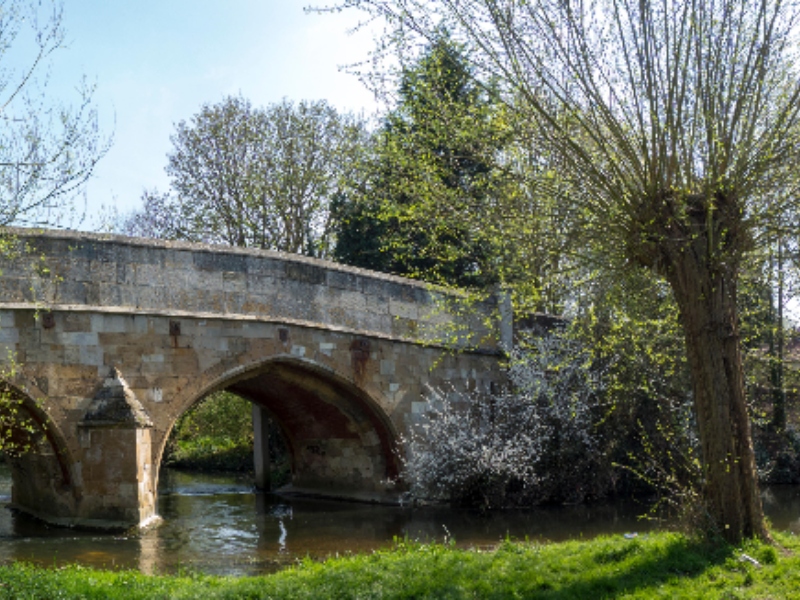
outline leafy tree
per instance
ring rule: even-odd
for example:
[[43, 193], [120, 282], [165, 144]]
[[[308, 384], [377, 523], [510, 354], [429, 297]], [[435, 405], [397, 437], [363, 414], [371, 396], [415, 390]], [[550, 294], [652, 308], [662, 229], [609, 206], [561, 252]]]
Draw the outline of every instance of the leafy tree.
[[576, 193], [573, 197], [608, 259], [624, 268], [642, 266], [664, 278], [673, 292], [685, 340], [704, 469], [706, 506], [715, 529], [730, 543], [752, 535], [768, 538], [758, 490], [744, 385], [737, 304], [737, 285], [745, 254], [755, 245], [757, 229], [783, 211], [782, 197], [766, 193], [796, 159], [800, 90], [796, 61], [798, 7], [775, 0], [747, 0], [634, 2], [630, 0], [597, 0], [579, 3], [568, 0], [353, 0], [346, 3], [389, 18], [405, 32], [433, 39], [442, 23], [463, 40], [479, 72], [492, 74], [506, 87], [508, 103], [539, 125], [539, 140], [562, 158]]
[[593, 274], [590, 284], [582, 286], [582, 296], [568, 326], [568, 333], [591, 351], [593, 364], [604, 371], [603, 418], [597, 428], [605, 461], [601, 465], [613, 479], [615, 492], [656, 494], [658, 501], [653, 509], [672, 508], [679, 519], [696, 524], [698, 501], [698, 447], [691, 408], [692, 400], [684, 346], [674, 301], [666, 284], [645, 269], [633, 269], [628, 272], [598, 272]]
[[286, 100], [263, 109], [254, 108], [243, 98], [229, 97], [217, 104], [205, 105], [189, 123], [180, 121], [172, 138], [174, 148], [168, 156], [167, 172], [171, 180], [171, 192], [148, 191], [143, 195], [144, 209], [130, 216], [123, 228], [128, 234], [253, 247], [322, 256], [329, 254], [331, 242], [330, 203], [341, 187], [341, 181], [351, 166], [364, 134], [363, 124], [353, 116], [339, 114], [324, 101], [292, 103]]
[[429, 45], [420, 59], [402, 72], [397, 105], [388, 115], [373, 141], [371, 158], [367, 161], [360, 180], [336, 204], [337, 230], [336, 259], [352, 265], [460, 286], [487, 286], [503, 279], [503, 247], [493, 225], [496, 221], [492, 214], [512, 189], [513, 181], [500, 156], [510, 139], [511, 132], [500, 105], [478, 84], [459, 46], [443, 34]]

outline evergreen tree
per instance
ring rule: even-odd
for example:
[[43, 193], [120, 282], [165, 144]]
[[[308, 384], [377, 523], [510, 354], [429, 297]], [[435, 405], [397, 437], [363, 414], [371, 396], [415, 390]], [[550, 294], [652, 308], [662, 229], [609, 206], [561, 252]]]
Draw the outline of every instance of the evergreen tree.
[[503, 109], [475, 78], [459, 48], [445, 35], [427, 48], [417, 64], [403, 72], [399, 89], [399, 101], [374, 137], [371, 158], [365, 163], [360, 179], [352, 184], [348, 195], [337, 198], [334, 213], [337, 223], [337, 243], [333, 257], [348, 264], [452, 285], [485, 287], [501, 280], [502, 244], [489, 220], [497, 207], [513, 188], [513, 180], [501, 160], [501, 154], [511, 139], [511, 130], [504, 118]]

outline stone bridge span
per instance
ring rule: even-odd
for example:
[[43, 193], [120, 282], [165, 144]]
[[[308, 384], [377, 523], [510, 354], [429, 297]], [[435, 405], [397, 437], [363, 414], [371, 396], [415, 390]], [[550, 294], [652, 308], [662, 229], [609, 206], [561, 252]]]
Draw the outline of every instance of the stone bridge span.
[[281, 424], [292, 458], [292, 488], [329, 496], [379, 500], [390, 499], [399, 470], [396, 452], [398, 442], [424, 404], [424, 386], [451, 384], [458, 390], [487, 390], [502, 378], [498, 365], [499, 347], [510, 342], [511, 320], [507, 305], [495, 298], [460, 315], [449, 307], [459, 299], [415, 281], [294, 255], [245, 249], [68, 232], [19, 230], [5, 232], [14, 236], [13, 251], [0, 261], [0, 354], [4, 359], [3, 385], [34, 424], [35, 433], [14, 433], [30, 439], [31, 450], [12, 460], [13, 506], [52, 522], [72, 525], [121, 526], [145, 523], [155, 515], [159, 465], [169, 433], [179, 416], [211, 392], [228, 388], [254, 404], [257, 477], [264, 478], [266, 456], [263, 423], [268, 416]]

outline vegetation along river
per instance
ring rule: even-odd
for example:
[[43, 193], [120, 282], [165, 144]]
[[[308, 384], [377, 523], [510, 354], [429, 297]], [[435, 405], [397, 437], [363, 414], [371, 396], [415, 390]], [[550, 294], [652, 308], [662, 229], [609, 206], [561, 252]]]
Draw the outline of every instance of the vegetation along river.
[[[276, 570], [306, 557], [321, 558], [331, 555], [366, 551], [391, 545], [395, 538], [428, 542], [453, 540], [459, 546], [492, 546], [507, 536], [513, 539], [561, 540], [606, 534], [645, 533], [652, 525], [636, 518], [646, 510], [641, 504], [627, 503], [495, 512], [489, 516], [443, 507], [397, 507], [285, 497], [254, 493], [251, 480], [233, 475], [213, 475], [163, 470], [159, 492], [159, 514], [164, 518], [160, 525], [141, 530], [111, 534], [52, 527], [4, 507], [0, 509], [0, 562], [25, 561], [41, 565], [76, 563], [97, 568], [133, 568], [148, 573], [174, 573], [183, 570], [219, 574], [257, 574]], [[765, 492], [765, 508], [774, 528], [800, 533], [800, 486], [773, 487]], [[0, 466], [0, 502], [6, 504], [10, 499], [10, 476], [5, 467]]]

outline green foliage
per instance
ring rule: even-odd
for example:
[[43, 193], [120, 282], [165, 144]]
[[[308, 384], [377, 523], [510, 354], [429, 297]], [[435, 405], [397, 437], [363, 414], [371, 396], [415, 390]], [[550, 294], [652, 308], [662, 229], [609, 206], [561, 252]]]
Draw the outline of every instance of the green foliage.
[[236, 395], [223, 391], [210, 395], [181, 416], [172, 431], [165, 453], [165, 463], [170, 466], [203, 470], [253, 470], [253, 441], [252, 408], [250, 402]]
[[0, 456], [6, 456], [10, 458], [15, 458], [25, 453], [38, 443], [43, 437], [43, 431], [41, 425], [37, 422], [17, 392], [0, 382]]
[[17, 373], [18, 363], [10, 351], [0, 368], [0, 457], [16, 458], [29, 450], [43, 439], [44, 435], [43, 425], [36, 420], [24, 396], [7, 382], [14, 379]]
[[252, 440], [243, 439], [232, 439], [228, 437], [221, 437], [202, 436], [196, 438], [175, 440], [171, 442], [164, 460], [167, 466], [182, 469], [197, 471], [239, 471], [250, 472], [254, 469]]
[[183, 415], [175, 426], [179, 439], [190, 439], [205, 435], [210, 437], [225, 438], [235, 440], [252, 438], [252, 410], [250, 402], [234, 394], [223, 391], [209, 395]]
[[559, 175], [569, 180], [571, 193], [564, 197], [595, 240], [588, 253], [629, 270], [645, 267], [668, 282], [679, 308], [702, 447], [706, 499], [717, 525], [731, 542], [754, 533], [767, 537], [758, 499], [741, 356], [737, 344], [739, 325], [736, 289], [745, 256], [772, 226], [785, 225], [796, 200], [795, 188], [800, 114], [796, 27], [800, 6], [777, 1], [723, 0], [709, 4], [670, 0], [660, 3], [605, 0], [590, 3], [502, 0], [478, 0], [467, 3], [431, 0], [351, 0], [338, 6], [363, 10], [371, 17], [384, 18], [392, 35], [383, 36], [381, 52], [393, 44], [402, 51], [421, 40], [431, 39], [443, 25], [468, 47], [471, 65], [500, 82], [504, 100], [522, 121], [530, 120], [535, 137], [560, 160]]
[[454, 546], [397, 541], [393, 548], [370, 554], [332, 558], [320, 564], [307, 559], [295, 567], [268, 576], [235, 578], [199, 575], [147, 576], [131, 571], [100, 571], [73, 566], [48, 570], [19, 563], [0, 567], [0, 599], [33, 599], [124, 598], [128, 600], [160, 598], [276, 598], [309, 599], [332, 598], [417, 599], [464, 598], [504, 599], [513, 598], [631, 598], [646, 599], [793, 598], [800, 584], [800, 544], [791, 536], [779, 536], [780, 543], [790, 552], [780, 553], [762, 543], [748, 542], [742, 546], [713, 546], [673, 533], [653, 533], [630, 539], [617, 536], [552, 544], [503, 542], [491, 550], [463, 550]]
[[[168, 466], [180, 469], [203, 471], [238, 471], [251, 472], [254, 468], [252, 406], [249, 401], [227, 391], [222, 391], [211, 394], [182, 415], [171, 432], [165, 451], [164, 462]], [[278, 424], [271, 421], [269, 431], [270, 474], [273, 488], [284, 485], [291, 480], [291, 466], [289, 453], [285, 440]]]
[[513, 134], [502, 108], [475, 78], [459, 46], [443, 34], [428, 47], [417, 63], [403, 71], [396, 108], [386, 116], [383, 125], [372, 141], [371, 156], [346, 194], [336, 198], [335, 211], [337, 242], [333, 257], [348, 264], [452, 285], [485, 287], [503, 279], [503, 241], [492, 226], [502, 202], [513, 193], [515, 184], [500, 159]]
[[691, 388], [685, 354], [685, 345], [676, 306], [667, 286], [645, 270], [635, 270], [625, 273], [598, 275], [570, 324], [569, 333], [591, 350], [595, 364], [603, 368], [607, 382], [603, 401], [605, 415], [597, 427], [607, 461], [606, 468], [612, 469], [618, 492], [657, 492], [666, 499], [673, 498], [679, 503], [700, 484], [700, 471], [696, 434], [693, 420]]

